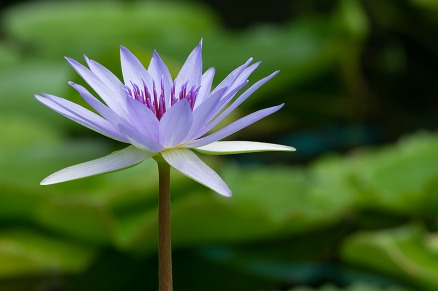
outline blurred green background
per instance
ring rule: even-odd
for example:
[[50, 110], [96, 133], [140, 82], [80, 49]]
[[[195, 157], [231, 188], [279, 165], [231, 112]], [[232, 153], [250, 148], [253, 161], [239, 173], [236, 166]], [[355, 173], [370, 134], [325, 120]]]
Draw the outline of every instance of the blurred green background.
[[228, 200], [173, 171], [172, 195], [175, 290], [204, 291], [234, 291], [438, 290], [438, 134], [434, 132], [438, 124], [438, 0], [348, 0], [158, 1], [3, 1], [0, 9], [0, 291], [86, 291], [157, 290], [157, 170], [154, 162], [147, 162], [124, 171], [47, 187], [39, 186], [40, 180], [58, 169], [104, 155], [123, 146], [82, 127], [44, 107], [33, 98], [34, 93], [47, 92], [81, 102], [66, 81], [72, 80], [84, 84], [64, 60], [65, 55], [81, 61], [84, 54], [102, 63], [120, 76], [119, 44], [127, 45], [146, 65], [154, 48], [158, 50], [175, 75], [192, 48], [204, 37], [204, 68], [216, 66], [216, 83], [251, 56], [263, 63], [250, 79], [251, 83], [279, 69], [280, 74], [257, 92], [234, 113], [233, 119], [264, 107], [287, 103], [280, 112], [234, 135], [232, 139], [254, 140], [293, 145], [299, 150], [295, 153], [263, 153], [223, 157], [205, 157], [206, 162], [219, 172], [233, 191], [234, 196]]

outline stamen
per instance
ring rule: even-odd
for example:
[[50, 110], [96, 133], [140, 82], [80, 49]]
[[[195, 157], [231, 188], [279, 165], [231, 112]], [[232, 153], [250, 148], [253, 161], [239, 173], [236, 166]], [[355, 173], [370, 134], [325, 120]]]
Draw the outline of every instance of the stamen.
[[159, 94], [158, 94], [155, 82], [152, 83], [152, 88], [148, 87], [144, 80], [142, 80], [142, 86], [141, 90], [138, 85], [131, 82], [131, 87], [125, 86], [124, 90], [128, 96], [138, 101], [150, 109], [153, 114], [160, 120], [166, 111], [166, 99], [170, 101], [169, 108], [181, 100], [186, 99], [189, 104], [191, 109], [193, 110], [198, 95], [200, 90], [200, 86], [193, 85], [188, 91], [188, 81], [182, 85], [180, 91], [176, 93], [176, 83], [174, 82], [170, 90], [170, 96], [168, 97], [165, 96], [165, 89], [163, 77], [162, 76], [160, 84], [160, 90]]

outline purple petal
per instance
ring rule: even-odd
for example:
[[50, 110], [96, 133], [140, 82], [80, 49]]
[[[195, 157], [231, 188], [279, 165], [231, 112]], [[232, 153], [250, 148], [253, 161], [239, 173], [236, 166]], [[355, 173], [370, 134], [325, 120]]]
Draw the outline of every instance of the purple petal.
[[159, 139], [158, 128], [159, 130], [159, 122], [157, 118], [148, 107], [134, 99], [128, 97], [127, 101], [130, 114], [130, 120], [132, 125], [137, 128], [140, 133], [147, 136], [152, 139], [158, 141]]
[[[173, 83], [171, 75], [167, 67], [159, 55], [156, 51], [154, 51], [153, 56], [149, 65], [148, 70], [149, 73], [152, 78], [155, 82], [159, 82], [156, 86], [160, 85], [161, 87], [161, 80], [164, 80], [163, 81], [165, 96], [170, 96], [171, 88], [173, 85]], [[167, 108], [169, 103], [170, 105], [170, 100], [166, 99], [166, 106]]]
[[175, 91], [180, 92], [182, 85], [188, 82], [187, 87], [190, 88], [195, 85], [195, 86], [199, 86], [201, 84], [202, 72], [202, 39], [196, 47], [190, 54], [181, 69], [178, 75], [175, 80]]
[[182, 99], [174, 105], [167, 110], [160, 121], [159, 128], [159, 138], [160, 142], [165, 148], [169, 148], [174, 147], [180, 144], [186, 137], [192, 125], [193, 119], [192, 112], [189, 104], [186, 99]]
[[164, 148], [159, 143], [147, 136], [139, 132], [138, 129], [132, 126], [127, 124], [122, 123], [118, 125], [118, 129], [124, 134], [131, 144], [135, 145], [138, 148], [145, 150], [145, 151], [154, 152], [156, 153], [162, 151]]
[[196, 102], [194, 106], [195, 110], [203, 101], [204, 103], [205, 98], [210, 94], [213, 80], [215, 73], [215, 68], [211, 67], [202, 75], [201, 82], [201, 86], [198, 95], [196, 99]]
[[131, 145], [124, 149], [112, 153], [104, 157], [94, 160], [79, 164], [63, 169], [49, 176], [42, 181], [40, 185], [48, 185], [68, 181], [82, 178], [117, 170], [135, 165], [149, 158], [154, 154], [138, 149]]
[[123, 115], [124, 108], [121, 104], [121, 100], [126, 96], [120, 96], [115, 93], [109, 89], [108, 85], [104, 83], [92, 72], [87, 68], [81, 64], [74, 60], [69, 58], [65, 58], [75, 70], [90, 86], [102, 99], [113, 111], [120, 115]]
[[260, 64], [260, 62], [258, 62], [253, 64], [247, 68], [244, 69], [231, 86], [229, 86], [227, 93], [230, 91], [234, 90], [235, 88], [240, 87], [241, 84], [246, 83], [248, 78], [255, 70]]
[[253, 59], [251, 57], [250, 59], [249, 59], [242, 65], [235, 69], [211, 92], [213, 93], [223, 88], [230, 88], [242, 72], [243, 70], [247, 68], [247, 66], [251, 63]]
[[[211, 115], [212, 119], [218, 115], [229, 102], [235, 95], [236, 93], [246, 85], [247, 85], [249, 81], [247, 79], [246, 81], [242, 83], [238, 86], [234, 86], [233, 84], [233, 90], [227, 90], [226, 94], [224, 94], [221, 98], [219, 105], [216, 109]], [[209, 120], [210, 122], [211, 120], [211, 119]], [[223, 88], [226, 89], [228, 88]]]
[[90, 111], [81, 106], [69, 101], [53, 95], [45, 94], [46, 98], [35, 94], [36, 99], [48, 107], [62, 115], [74, 121], [99, 133], [106, 136], [119, 141], [124, 142], [129, 142], [126, 138], [105, 119]]
[[205, 134], [213, 128], [218, 124], [234, 110], [242, 103], [254, 92], [263, 85], [271, 79], [276, 75], [277, 75], [279, 71], [276, 71], [270, 75], [260, 80], [254, 84], [234, 101], [230, 106], [226, 109], [216, 118], [210, 123], [208, 125], [202, 132], [201, 135]]
[[180, 149], [176, 150], [166, 151], [161, 153], [164, 159], [173, 167], [185, 175], [213, 190], [222, 195], [227, 196], [231, 196], [231, 191], [226, 184], [219, 175], [197, 157], [197, 155], [188, 149]]
[[209, 96], [209, 98], [193, 111], [193, 121], [192, 126], [187, 136], [187, 140], [200, 136], [197, 133], [205, 127], [209, 120], [211, 120], [214, 115], [212, 116], [217, 109], [220, 103], [220, 98], [226, 89], [227, 88], [223, 88], [223, 89], [214, 93]]
[[85, 55], [85, 59], [92, 72], [113, 92], [115, 96], [119, 96], [122, 97], [118, 99], [119, 106], [126, 108], [125, 99], [126, 101], [126, 93], [124, 84], [110, 71], [106, 68], [97, 62], [88, 58]]
[[90, 105], [110, 123], [114, 128], [118, 128], [121, 134], [125, 136], [126, 141], [136, 145], [138, 147], [149, 151], [158, 152], [164, 148], [158, 143], [158, 119], [152, 113], [148, 114], [149, 109], [132, 98], [127, 98], [129, 116], [128, 114], [129, 121], [124, 120], [95, 98], [82, 86], [70, 82], [70, 83]]
[[206, 145], [224, 138], [244, 128], [265, 117], [279, 110], [284, 104], [264, 109], [258, 111], [248, 115], [234, 122], [222, 129], [208, 136], [201, 138], [194, 142], [189, 144], [191, 148], [192, 147], [200, 147]]
[[135, 84], [138, 86], [142, 86], [143, 82], [150, 88], [153, 88], [153, 84], [152, 79], [147, 71], [140, 61], [125, 47], [121, 46], [120, 49], [121, 63], [122, 71], [124, 82], [126, 86], [131, 86], [131, 83]]
[[70, 85], [76, 90], [77, 90], [81, 97], [95, 110], [103, 117], [108, 121], [116, 119], [120, 119], [120, 117], [116, 114], [108, 107], [102, 103], [91, 94], [87, 89], [80, 85], [73, 82], [69, 82]]

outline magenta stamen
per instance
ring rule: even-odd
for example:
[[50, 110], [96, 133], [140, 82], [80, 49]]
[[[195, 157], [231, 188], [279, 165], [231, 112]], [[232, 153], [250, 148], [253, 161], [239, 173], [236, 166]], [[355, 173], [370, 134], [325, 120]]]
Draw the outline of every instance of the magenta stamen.
[[131, 87], [125, 86], [124, 90], [128, 96], [138, 101], [150, 109], [155, 116], [160, 120], [166, 111], [168, 107], [172, 106], [182, 99], [186, 99], [193, 111], [197, 96], [201, 87], [194, 85], [188, 90], [188, 82], [184, 83], [181, 87], [180, 91], [176, 93], [176, 86], [175, 81], [170, 90], [170, 95], [167, 99], [171, 102], [166, 107], [166, 99], [164, 85], [164, 81], [161, 77], [160, 87], [160, 91], [159, 95], [154, 81], [152, 84], [152, 88], [149, 88], [143, 80], [142, 81], [143, 85], [141, 90], [138, 85], [131, 82]]

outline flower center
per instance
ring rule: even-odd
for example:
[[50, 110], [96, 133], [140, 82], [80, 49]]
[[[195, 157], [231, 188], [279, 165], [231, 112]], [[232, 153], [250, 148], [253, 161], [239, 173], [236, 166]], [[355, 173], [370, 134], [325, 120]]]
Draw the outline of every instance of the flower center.
[[142, 81], [142, 85], [140, 86], [131, 82], [132, 88], [125, 86], [125, 90], [128, 95], [134, 99], [140, 102], [149, 108], [159, 120], [160, 120], [166, 111], [166, 106], [171, 107], [179, 101], [185, 99], [188, 101], [191, 108], [193, 110], [197, 97], [199, 92], [200, 86], [193, 85], [191, 88], [188, 88], [188, 82], [184, 83], [180, 88], [179, 92], [175, 92], [176, 90], [176, 86], [175, 81], [170, 90], [170, 96], [166, 96], [164, 84], [162, 79], [158, 93], [156, 86], [155, 81], [152, 82], [152, 88], [148, 88], [148, 87], [144, 81]]

